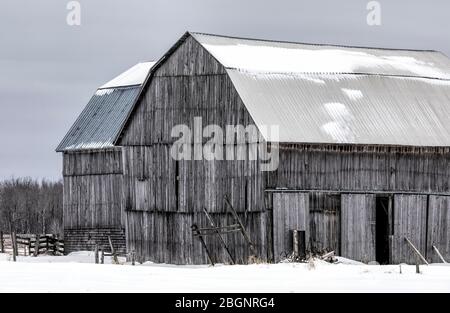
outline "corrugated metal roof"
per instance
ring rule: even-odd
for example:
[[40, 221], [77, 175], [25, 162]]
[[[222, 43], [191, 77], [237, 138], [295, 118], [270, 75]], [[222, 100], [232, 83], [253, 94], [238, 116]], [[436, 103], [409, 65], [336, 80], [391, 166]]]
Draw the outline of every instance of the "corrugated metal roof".
[[133, 103], [139, 92], [140, 86], [136, 87], [128, 87], [105, 89], [98, 90], [89, 102], [63, 140], [57, 148], [58, 152], [74, 150], [95, 149], [109, 148], [114, 146], [114, 141]]
[[151, 62], [137, 64], [138, 68], [135, 66], [98, 89], [57, 148], [57, 152], [91, 149], [101, 149], [114, 147], [114, 142], [127, 118], [138, 95], [141, 87], [151, 67], [155, 63]]
[[350, 75], [331, 75], [317, 74], [301, 75], [248, 73], [235, 70], [227, 70], [249, 112], [258, 126], [280, 125], [279, 138], [265, 137], [269, 141], [316, 143], [339, 143], [429, 146], [450, 146], [450, 81], [435, 80], [416, 78]]
[[328, 45], [319, 45], [247, 39], [193, 33], [192, 36], [222, 64], [227, 68], [239, 69], [252, 72], [275, 73], [355, 73], [400, 76], [430, 77], [444, 79], [450, 79], [450, 61], [444, 54], [434, 51], [425, 51], [343, 47]]
[[258, 127], [277, 125], [281, 128], [278, 139], [265, 134], [267, 141], [317, 143], [379, 144], [422, 146], [450, 146], [450, 60], [440, 52], [325, 46], [243, 39], [199, 34], [193, 34], [194, 38], [208, 50], [226, 69], [238, 92]]

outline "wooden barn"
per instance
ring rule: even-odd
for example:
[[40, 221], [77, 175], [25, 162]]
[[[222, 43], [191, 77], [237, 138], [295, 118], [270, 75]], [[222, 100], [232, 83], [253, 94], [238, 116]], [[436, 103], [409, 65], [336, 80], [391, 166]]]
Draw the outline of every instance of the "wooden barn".
[[[306, 250], [315, 253], [334, 251], [339, 255], [364, 262], [377, 261], [381, 263], [416, 263], [415, 247], [429, 262], [440, 262], [439, 252], [450, 261], [450, 60], [440, 52], [316, 45], [237, 38], [187, 32], [151, 69], [134, 100], [117, 119], [109, 119], [108, 115], [117, 113], [113, 106], [91, 113], [83, 113], [58, 150], [64, 152], [64, 193], [66, 239], [87, 228], [95, 232], [98, 227], [125, 228], [126, 250], [135, 252], [138, 260], [177, 264], [200, 264], [209, 262], [208, 253], [213, 261], [247, 263], [252, 254], [262, 261], [277, 262], [293, 253], [292, 230], [304, 231]], [[240, 159], [198, 157], [204, 149], [229, 152], [230, 156], [264, 145], [269, 146], [278, 166], [272, 171], [263, 171], [263, 165], [272, 160], [255, 159], [250, 152]], [[259, 132], [258, 136], [232, 136], [221, 143], [211, 140], [207, 125], [214, 125], [223, 130], [240, 125], [246, 129], [255, 125]], [[214, 223], [223, 235], [201, 237], [205, 245], [190, 227], [208, 228]], [[172, 131], [176, 125], [184, 125], [195, 135], [181, 145], [179, 136]], [[176, 159], [170, 152], [179, 145], [193, 151], [194, 159]], [[105, 137], [97, 138], [90, 131], [102, 129], [102, 122], [115, 129]], [[271, 125], [278, 126], [279, 132], [275, 134], [262, 130]], [[244, 232], [234, 231], [233, 225], [243, 223]], [[80, 139], [86, 131], [92, 144]]]
[[140, 88], [154, 62], [147, 62], [138, 64], [99, 88], [95, 93], [81, 114], [57, 148], [57, 152], [63, 152], [63, 175], [64, 183], [63, 210], [65, 245], [66, 252], [85, 250], [92, 251], [97, 243], [109, 248], [109, 235], [119, 251], [122, 255], [126, 253], [125, 238], [125, 224], [124, 213], [122, 209], [122, 188], [123, 184], [122, 153], [120, 148], [114, 145], [114, 141], [133, 104], [139, 93]]

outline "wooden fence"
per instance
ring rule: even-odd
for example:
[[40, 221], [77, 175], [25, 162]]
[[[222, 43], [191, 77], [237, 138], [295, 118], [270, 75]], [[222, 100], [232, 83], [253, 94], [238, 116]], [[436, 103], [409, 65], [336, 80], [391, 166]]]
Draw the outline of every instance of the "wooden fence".
[[[64, 241], [60, 239], [57, 235], [51, 234], [36, 235], [32, 234], [16, 234], [17, 248], [17, 255], [24, 256], [44, 254], [63, 255], [64, 253]], [[13, 238], [12, 234], [5, 234], [0, 231], [0, 253], [4, 253], [13, 254]]]

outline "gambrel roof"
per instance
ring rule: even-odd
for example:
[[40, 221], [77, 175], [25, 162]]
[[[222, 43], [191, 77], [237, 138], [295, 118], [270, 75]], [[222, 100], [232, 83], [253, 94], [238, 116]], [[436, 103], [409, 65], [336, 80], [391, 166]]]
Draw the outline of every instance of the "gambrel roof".
[[144, 91], [141, 85], [146, 86], [151, 82], [152, 75], [188, 37], [192, 37], [223, 66], [252, 118], [260, 129], [265, 125], [280, 125], [280, 135], [276, 138], [264, 133], [266, 141], [276, 141], [288, 143], [329, 143], [418, 146], [450, 146], [450, 61], [443, 53], [431, 51], [369, 48], [284, 42], [238, 38], [196, 33], [187, 33], [155, 64], [147, 63], [142, 68], [139, 84], [118, 87], [114, 80], [99, 89], [58, 148], [58, 151], [111, 147], [116, 144]]
[[273, 141], [303, 143], [334, 143], [426, 146], [450, 146], [450, 61], [444, 54], [433, 51], [401, 50], [318, 45], [247, 39], [193, 33], [192, 36], [224, 66], [242, 100], [257, 125], [280, 125], [279, 139], [266, 136], [266, 140]]

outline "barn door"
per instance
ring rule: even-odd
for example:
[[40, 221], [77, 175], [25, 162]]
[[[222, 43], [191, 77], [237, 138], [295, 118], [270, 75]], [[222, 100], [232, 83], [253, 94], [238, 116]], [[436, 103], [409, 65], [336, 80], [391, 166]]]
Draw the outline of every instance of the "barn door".
[[342, 194], [341, 207], [341, 256], [366, 263], [376, 260], [376, 230], [375, 226], [376, 216], [376, 199], [374, 195], [368, 194]]
[[273, 238], [274, 256], [275, 262], [277, 262], [288, 256], [293, 252], [292, 239], [292, 230], [301, 230], [305, 231], [306, 245], [309, 241], [309, 193], [273, 193]]
[[427, 251], [427, 258], [429, 262], [440, 263], [442, 262], [437, 253], [432, 247], [435, 246], [447, 262], [450, 262], [450, 196], [430, 196], [429, 202], [428, 219]]
[[396, 264], [401, 263], [415, 264], [416, 260], [416, 255], [406, 241], [405, 238], [408, 238], [419, 251], [425, 256], [426, 242], [426, 230], [427, 208], [427, 195], [394, 195], [394, 223], [392, 247], [392, 263]]
[[341, 201], [341, 196], [336, 194], [323, 193], [319, 192], [315, 192], [310, 194], [309, 212], [310, 216], [310, 247], [313, 253], [322, 254], [333, 251], [338, 255], [340, 255], [340, 236], [341, 232], [340, 227]]

